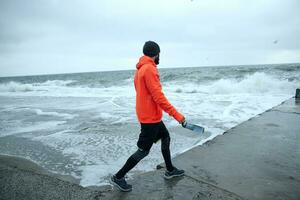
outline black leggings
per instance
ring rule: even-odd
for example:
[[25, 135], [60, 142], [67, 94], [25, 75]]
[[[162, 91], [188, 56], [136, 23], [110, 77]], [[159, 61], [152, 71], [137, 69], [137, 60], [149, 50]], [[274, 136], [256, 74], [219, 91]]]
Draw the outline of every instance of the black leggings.
[[169, 133], [162, 121], [158, 123], [148, 124], [141, 124], [141, 131], [138, 142], [137, 141], [138, 150], [130, 156], [123, 167], [117, 172], [116, 177], [117, 178], [119, 179], [125, 176], [125, 174], [129, 172], [132, 168], [136, 166], [138, 162], [148, 155], [151, 148], [154, 142], [157, 142], [160, 138], [161, 140], [161, 151], [168, 171], [172, 171], [174, 169], [171, 161], [170, 146], [170, 138]]

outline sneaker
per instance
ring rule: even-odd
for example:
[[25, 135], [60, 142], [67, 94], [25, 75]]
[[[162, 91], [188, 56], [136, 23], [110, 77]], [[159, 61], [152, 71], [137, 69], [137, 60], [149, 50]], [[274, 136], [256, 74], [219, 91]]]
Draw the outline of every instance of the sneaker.
[[165, 175], [164, 173], [164, 178], [166, 179], [170, 179], [174, 177], [183, 176], [184, 174], [184, 170], [181, 170], [174, 167], [173, 171], [169, 172], [171, 171], [166, 170]]
[[120, 179], [117, 179], [115, 175], [114, 175], [112, 176], [111, 177], [111, 182], [116, 186], [122, 191], [124, 192], [128, 192], [132, 190], [132, 185], [128, 184], [127, 183], [124, 177]]

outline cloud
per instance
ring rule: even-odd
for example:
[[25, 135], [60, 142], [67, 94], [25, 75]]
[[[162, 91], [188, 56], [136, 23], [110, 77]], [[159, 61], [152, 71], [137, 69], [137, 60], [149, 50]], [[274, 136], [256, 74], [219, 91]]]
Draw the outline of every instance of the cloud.
[[[289, 55], [296, 55], [300, 48], [300, 41], [298, 37], [300, 33], [300, 15], [298, 11], [300, 4], [297, 0], [282, 1], [276, 0], [268, 0], [264, 1], [256, 0], [248, 2], [238, 0], [220, 1], [216, 0], [206, 1], [194, 0], [136, 1], [99, 0], [81, 1], [32, 0], [24, 1], [11, 0], [0, 2], [0, 69], [1, 75], [7, 75], [66, 72], [134, 69], [136, 61], [140, 55], [143, 43], [149, 39], [157, 41], [161, 46], [162, 52], [161, 67], [174, 67], [216, 65], [252, 64], [264, 62], [300, 62], [297, 56], [281, 56], [281, 60], [275, 59], [275, 52], [289, 52]], [[274, 44], [275, 39], [279, 41]]]
[[296, 63], [300, 61], [300, 49], [298, 50], [277, 50], [270, 52], [267, 56], [266, 54], [265, 62], [268, 63], [284, 63], [288, 60], [291, 63]]

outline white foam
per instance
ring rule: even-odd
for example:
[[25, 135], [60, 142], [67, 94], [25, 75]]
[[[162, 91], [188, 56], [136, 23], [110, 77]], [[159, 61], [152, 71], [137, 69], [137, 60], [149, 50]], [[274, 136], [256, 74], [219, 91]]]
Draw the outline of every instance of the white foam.
[[81, 185], [85, 187], [95, 185], [99, 186], [103, 185], [107, 185], [110, 184], [107, 177], [111, 174], [115, 173], [118, 169], [115, 167], [110, 165], [104, 164], [98, 164], [96, 165], [88, 165], [79, 167], [79, 171], [80, 169], [82, 171], [81, 175], [81, 179], [80, 184]]
[[114, 120], [118, 118], [118, 117], [109, 113], [104, 112], [100, 113], [97, 117], [99, 117], [105, 120], [109, 120], [113, 119]]
[[0, 85], [0, 91], [1, 93], [10, 92], [24, 92], [33, 91], [34, 89], [32, 85], [30, 84], [23, 84], [16, 82], [10, 81], [12, 82], [1, 84]]
[[[125, 161], [135, 147], [135, 141], [126, 135], [119, 135], [104, 134], [98, 134], [86, 133], [82, 134], [74, 132], [71, 130], [63, 130], [65, 131], [60, 131], [53, 134], [35, 137], [33, 139], [41, 142], [48, 146], [63, 151], [61, 152], [65, 155], [73, 156], [74, 160], [72, 164], [76, 169], [81, 171], [81, 184], [85, 186], [92, 185], [101, 185], [107, 182], [103, 182], [109, 173], [114, 173]], [[83, 162], [86, 165], [82, 165]], [[79, 166], [78, 168], [75, 166]]]
[[26, 111], [33, 112], [37, 115], [42, 115], [49, 116], [60, 117], [66, 119], [72, 119], [77, 116], [79, 115], [77, 114], [72, 114], [56, 112], [52, 111], [50, 112], [46, 112], [40, 109], [36, 108], [21, 107], [17, 106], [11, 106], [3, 109], [0, 111], [7, 111], [11, 112]]
[[12, 130], [4, 131], [6, 132], [0, 132], [0, 137], [4, 137], [5, 136], [21, 134], [23, 135], [27, 133], [31, 134], [31, 132], [36, 131], [44, 130], [53, 128], [57, 126], [65, 123], [65, 121], [49, 121], [45, 122], [38, 122], [30, 125], [26, 125], [22, 127], [16, 127]]
[[179, 89], [176, 82], [170, 85], [173, 91], [177, 93], [192, 93], [215, 94], [252, 94], [275, 93], [286, 93], [292, 91], [296, 88], [299, 83], [295, 82], [291, 82], [286, 79], [280, 79], [262, 72], [257, 72], [251, 75], [248, 75], [241, 80], [233, 79], [221, 79], [214, 82], [210, 84], [201, 84], [203, 85], [192, 83], [180, 84], [181, 86]]
[[238, 94], [249, 93], [269, 93], [284, 92], [292, 86], [294, 85], [287, 81], [289, 80], [280, 80], [276, 78], [271, 77], [270, 75], [266, 75], [265, 73], [256, 73], [252, 75], [248, 75], [247, 77], [240, 81], [229, 79], [222, 79], [216, 82], [210, 86], [210, 91], [212, 91], [217, 94], [240, 93]]
[[41, 83], [37, 83], [25, 84], [17, 82], [12, 81], [8, 83], [0, 84], [0, 95], [5, 96], [38, 96], [61, 97], [99, 97], [116, 96], [120, 95], [129, 97], [134, 95], [134, 90], [133, 85], [128, 83], [127, 85], [117, 86], [112, 86], [108, 88], [102, 87], [97, 88], [93, 88], [85, 86], [69, 86], [67, 85], [75, 81], [69, 80], [64, 81], [60, 80], [52, 80]]
[[41, 115], [54, 116], [61, 117], [67, 119], [72, 119], [77, 116], [79, 115], [73, 115], [66, 113], [50, 112], [45, 112], [40, 109], [34, 109], [34, 111], [35, 111], [37, 115]]
[[222, 135], [223, 134], [225, 130], [223, 129], [211, 127], [204, 127], [206, 132], [210, 132], [211, 133], [210, 136], [207, 137], [203, 139], [200, 139], [199, 141], [185, 149], [183, 149], [176, 154], [181, 154], [195, 147], [203, 144], [207, 142], [208, 141], [212, 140], [214, 138], [219, 135]]

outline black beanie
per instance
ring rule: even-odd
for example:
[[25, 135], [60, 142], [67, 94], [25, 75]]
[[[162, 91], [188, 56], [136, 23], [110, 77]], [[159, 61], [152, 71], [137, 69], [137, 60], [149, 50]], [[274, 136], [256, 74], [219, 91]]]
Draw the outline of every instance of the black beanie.
[[145, 55], [151, 57], [153, 57], [159, 54], [160, 52], [160, 48], [158, 44], [152, 41], [149, 41], [145, 42], [143, 49], [144, 56]]

